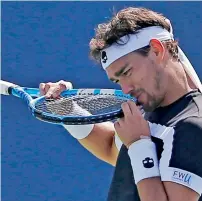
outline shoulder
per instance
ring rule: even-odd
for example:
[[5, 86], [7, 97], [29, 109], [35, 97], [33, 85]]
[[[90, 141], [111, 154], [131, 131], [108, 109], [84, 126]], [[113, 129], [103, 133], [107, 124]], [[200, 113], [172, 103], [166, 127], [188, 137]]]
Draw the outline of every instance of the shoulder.
[[202, 134], [202, 117], [196, 116], [192, 117], [189, 117], [178, 122], [175, 127], [175, 131], [178, 132], [182, 132], [182, 131], [186, 133], [198, 133], [198, 132]]

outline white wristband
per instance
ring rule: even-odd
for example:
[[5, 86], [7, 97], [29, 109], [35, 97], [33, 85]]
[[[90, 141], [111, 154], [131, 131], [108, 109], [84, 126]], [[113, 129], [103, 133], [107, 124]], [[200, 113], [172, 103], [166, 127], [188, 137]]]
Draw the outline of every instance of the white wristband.
[[156, 150], [155, 144], [150, 140], [152, 139], [142, 139], [140, 140], [139, 140], [130, 145], [128, 152], [129, 155], [131, 160], [131, 163], [136, 184], [140, 181], [147, 178], [155, 177], [160, 176], [159, 168]]
[[[94, 128], [94, 124], [90, 124], [86, 125], [63, 125], [63, 126], [74, 138], [79, 139], [83, 139], [87, 137], [93, 129]], [[75, 111], [75, 114], [79, 113], [80, 115], [87, 116], [91, 115], [88, 111], [80, 107], [77, 103], [73, 101], [72, 104], [72, 111]]]
[[91, 124], [87, 125], [63, 125], [63, 126], [74, 138], [79, 139], [83, 139], [87, 137], [93, 129], [94, 128], [94, 124]]

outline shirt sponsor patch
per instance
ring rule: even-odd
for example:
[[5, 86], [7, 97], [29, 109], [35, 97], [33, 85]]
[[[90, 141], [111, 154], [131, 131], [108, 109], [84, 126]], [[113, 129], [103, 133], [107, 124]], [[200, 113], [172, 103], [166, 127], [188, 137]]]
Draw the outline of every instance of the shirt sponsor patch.
[[172, 179], [173, 181], [177, 181], [186, 185], [190, 186], [191, 184], [192, 177], [191, 174], [188, 173], [183, 171], [184, 170], [173, 170]]

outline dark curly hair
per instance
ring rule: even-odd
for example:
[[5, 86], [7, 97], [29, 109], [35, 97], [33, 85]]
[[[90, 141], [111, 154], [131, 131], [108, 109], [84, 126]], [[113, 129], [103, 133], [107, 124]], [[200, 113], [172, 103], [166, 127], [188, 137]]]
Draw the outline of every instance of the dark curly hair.
[[[128, 8], [122, 10], [113, 16], [111, 20], [106, 23], [99, 24], [95, 30], [95, 37], [91, 39], [89, 44], [90, 48], [90, 56], [95, 60], [100, 63], [101, 51], [102, 50], [116, 42], [123, 36], [131, 34], [137, 34], [140, 29], [152, 26], [160, 26], [166, 30], [170, 31], [170, 26], [168, 22], [165, 17], [161, 14], [145, 8], [128, 7]], [[164, 42], [173, 58], [178, 59], [178, 47], [177, 49], [178, 42], [169, 40]], [[151, 46], [147, 46], [135, 51], [143, 55], [143, 56], [147, 56]]]

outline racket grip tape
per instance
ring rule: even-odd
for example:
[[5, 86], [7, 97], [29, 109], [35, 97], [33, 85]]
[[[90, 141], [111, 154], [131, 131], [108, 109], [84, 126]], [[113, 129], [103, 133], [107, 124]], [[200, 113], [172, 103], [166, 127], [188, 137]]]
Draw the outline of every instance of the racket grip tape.
[[18, 86], [12, 83], [1, 80], [0, 81], [0, 94], [5, 95], [10, 95], [11, 93], [11, 89], [15, 87], [16, 87]]

